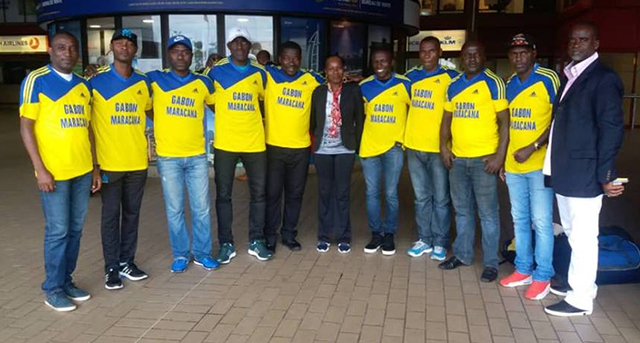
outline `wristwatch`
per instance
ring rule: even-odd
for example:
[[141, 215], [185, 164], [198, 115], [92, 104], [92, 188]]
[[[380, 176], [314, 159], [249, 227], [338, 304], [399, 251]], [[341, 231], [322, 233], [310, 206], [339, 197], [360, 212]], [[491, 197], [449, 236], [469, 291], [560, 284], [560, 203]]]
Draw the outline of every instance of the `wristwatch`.
[[537, 150], [539, 150], [540, 146], [540, 145], [537, 141], [532, 145], [534, 145], [534, 149]]

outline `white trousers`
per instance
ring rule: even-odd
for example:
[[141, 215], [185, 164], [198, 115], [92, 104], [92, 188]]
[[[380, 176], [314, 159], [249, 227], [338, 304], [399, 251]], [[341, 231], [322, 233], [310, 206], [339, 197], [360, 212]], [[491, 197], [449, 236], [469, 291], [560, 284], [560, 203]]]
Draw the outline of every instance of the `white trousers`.
[[593, 310], [593, 300], [596, 296], [597, 292], [596, 280], [598, 263], [598, 248], [599, 216], [602, 205], [602, 195], [592, 198], [583, 198], [567, 197], [556, 194], [561, 222], [572, 249], [571, 260], [568, 275], [568, 282], [572, 289], [567, 294], [565, 301], [576, 308], [589, 311]]

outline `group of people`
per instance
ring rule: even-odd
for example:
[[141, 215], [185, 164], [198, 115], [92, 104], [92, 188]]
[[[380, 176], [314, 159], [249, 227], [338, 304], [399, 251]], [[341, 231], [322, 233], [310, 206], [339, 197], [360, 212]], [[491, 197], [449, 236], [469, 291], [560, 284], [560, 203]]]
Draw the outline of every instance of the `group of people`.
[[[590, 315], [596, 290], [598, 216], [604, 195], [619, 196], [624, 188], [616, 182], [615, 160], [623, 134], [620, 78], [598, 61], [598, 30], [592, 23], [575, 24], [569, 38], [568, 51], [572, 61], [564, 70], [567, 81], [561, 82], [556, 72], [536, 64], [536, 43], [528, 34], [516, 34], [508, 44], [508, 57], [516, 72], [506, 83], [485, 66], [485, 47], [478, 41], [468, 41], [461, 50], [462, 73], [439, 65], [442, 52], [438, 38], [428, 36], [420, 42], [420, 65], [403, 75], [394, 73], [393, 48], [380, 45], [371, 51], [372, 75], [358, 84], [345, 81], [345, 63], [338, 54], [327, 57], [323, 75], [301, 69], [302, 49], [294, 41], [281, 44], [276, 63], [264, 66], [249, 58], [252, 37], [242, 26], [228, 31], [227, 46], [231, 54], [200, 74], [190, 72], [193, 46], [187, 36], [171, 36], [166, 47], [169, 69], [144, 74], [131, 67], [137, 51], [137, 37], [130, 29], [117, 29], [111, 40], [114, 62], [86, 80], [71, 72], [78, 59], [78, 39], [66, 32], [55, 33], [50, 42], [51, 64], [30, 73], [22, 84], [20, 99], [21, 133], [36, 173], [45, 219], [45, 303], [58, 311], [69, 311], [91, 296], [72, 282], [90, 192], [100, 191], [103, 203], [101, 228], [107, 290], [123, 288], [122, 277], [136, 282], [149, 276], [134, 264], [140, 210], [148, 169], [147, 148], [144, 132], [147, 118], [152, 118], [173, 259], [170, 269], [174, 274], [186, 271], [191, 261], [209, 271], [229, 262], [237, 255], [233, 234], [232, 190], [238, 161], [246, 168], [249, 190], [248, 253], [262, 262], [273, 258], [278, 242], [292, 251], [300, 250], [297, 228], [312, 152], [318, 177], [318, 252], [327, 252], [334, 243], [341, 254], [351, 252], [350, 183], [356, 155], [360, 156], [366, 189], [366, 214], [371, 237], [363, 252], [394, 255], [399, 207], [397, 187], [407, 152], [408, 167], [414, 191], [417, 240], [406, 253], [414, 258], [428, 254], [446, 270], [473, 264], [476, 208], [480, 218], [484, 269], [480, 280], [492, 283], [498, 276], [499, 215], [497, 188], [499, 177], [506, 181], [509, 190], [516, 242], [516, 271], [499, 282], [504, 287], [528, 285], [525, 298], [542, 299], [548, 294], [553, 273], [553, 198], [555, 192], [563, 225], [573, 249], [566, 299], [545, 309], [555, 315]], [[214, 168], [219, 252], [212, 256], [209, 182], [203, 123], [206, 105], [215, 112]], [[447, 260], [452, 204], [455, 211], [456, 237]], [[191, 214], [191, 235], [185, 223], [185, 187]]]

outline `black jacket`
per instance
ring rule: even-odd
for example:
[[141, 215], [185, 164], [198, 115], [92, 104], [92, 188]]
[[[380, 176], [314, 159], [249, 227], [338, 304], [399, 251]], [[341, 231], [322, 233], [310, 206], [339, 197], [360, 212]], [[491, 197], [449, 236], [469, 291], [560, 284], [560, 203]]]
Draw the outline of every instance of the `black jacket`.
[[623, 88], [622, 82], [615, 72], [602, 64], [598, 58], [574, 82], [561, 102], [560, 100], [566, 86], [566, 79], [558, 91], [553, 108], [554, 126], [551, 147], [551, 176], [548, 181], [556, 193], [568, 197], [595, 197], [603, 193], [601, 186], [614, 180], [617, 176], [615, 160], [621, 146], [624, 133], [622, 104]]
[[[340, 106], [342, 119], [341, 134], [343, 145], [348, 149], [358, 152], [362, 135], [364, 118], [364, 103], [360, 88], [357, 83], [344, 83], [340, 99]], [[322, 142], [326, 115], [326, 105], [328, 93], [328, 87], [326, 84], [320, 86], [315, 89], [312, 95], [311, 114], [311, 119], [310, 128], [315, 138], [313, 149], [314, 152], [318, 150]]]

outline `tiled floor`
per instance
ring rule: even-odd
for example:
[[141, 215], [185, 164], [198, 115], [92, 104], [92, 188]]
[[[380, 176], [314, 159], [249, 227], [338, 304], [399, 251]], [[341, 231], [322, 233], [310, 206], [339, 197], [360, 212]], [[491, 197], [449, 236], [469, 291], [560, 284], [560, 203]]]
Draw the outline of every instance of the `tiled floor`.
[[[550, 318], [543, 311], [543, 306], [559, 299], [551, 294], [542, 302], [524, 300], [522, 292], [479, 282], [480, 264], [445, 273], [426, 257], [411, 259], [403, 253], [414, 237], [413, 208], [410, 181], [405, 173], [400, 184], [401, 213], [397, 255], [390, 257], [363, 254], [361, 249], [368, 239], [364, 206], [364, 192], [361, 172], [354, 173], [352, 197], [354, 236], [354, 251], [344, 256], [334, 250], [321, 255], [314, 250], [316, 223], [316, 176], [310, 175], [300, 223], [300, 238], [304, 248], [295, 254], [280, 248], [274, 260], [264, 264], [246, 255], [248, 196], [246, 184], [237, 183], [234, 197], [235, 231], [240, 253], [230, 264], [210, 273], [192, 265], [184, 275], [174, 275], [169, 272], [170, 256], [159, 179], [149, 179], [143, 206], [137, 263], [152, 275], [149, 279], [138, 283], [125, 282], [125, 288], [118, 291], [104, 290], [99, 226], [100, 198], [92, 197], [76, 277], [78, 285], [89, 290], [93, 297], [73, 313], [59, 314], [45, 307], [39, 287], [43, 277], [42, 256], [43, 219], [31, 167], [19, 141], [16, 108], [3, 108], [0, 114], [0, 342], [332, 342], [640, 342], [640, 288], [636, 285], [601, 287], [593, 316], [574, 319]], [[633, 149], [627, 148], [621, 162], [621, 173], [633, 180], [625, 198], [606, 201], [602, 224], [623, 224], [637, 237], [639, 191], [632, 188], [639, 166], [634, 162]], [[506, 192], [501, 185], [502, 231], [505, 238], [511, 230]], [[632, 147], [640, 138], [627, 133], [626, 147]], [[512, 266], [501, 265], [501, 277], [510, 272]]]

